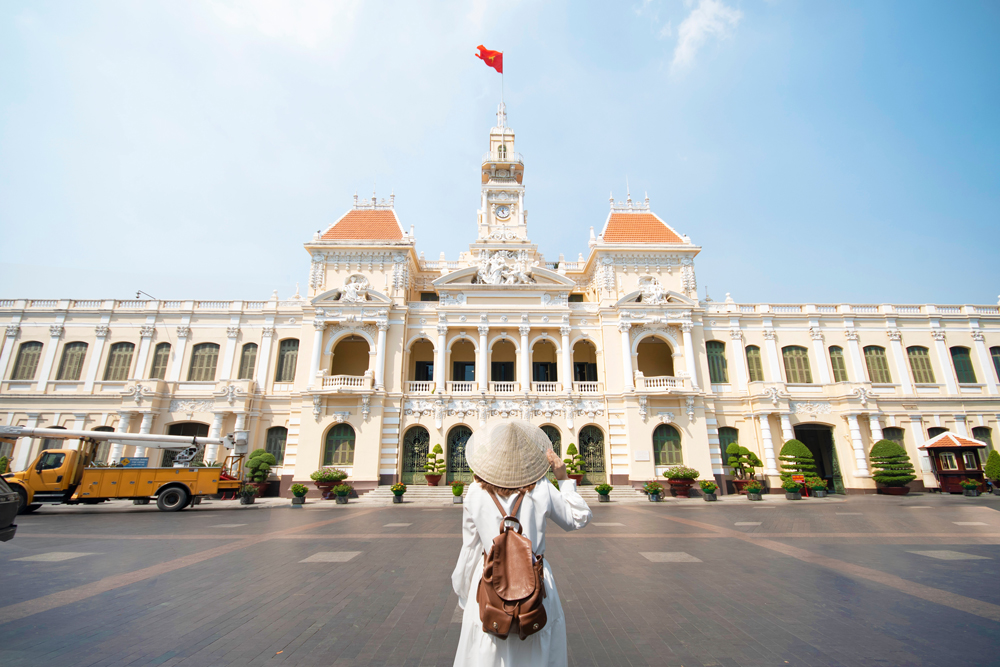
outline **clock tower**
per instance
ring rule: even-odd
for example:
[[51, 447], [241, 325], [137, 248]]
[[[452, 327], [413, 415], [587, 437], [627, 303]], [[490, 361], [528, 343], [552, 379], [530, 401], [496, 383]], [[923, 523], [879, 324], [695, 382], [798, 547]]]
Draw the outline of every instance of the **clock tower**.
[[483, 157], [482, 166], [481, 206], [478, 217], [478, 242], [514, 242], [529, 243], [526, 231], [526, 212], [524, 208], [523, 161], [515, 149], [515, 138], [513, 130], [507, 126], [505, 105], [500, 103], [497, 113], [497, 125], [490, 130], [489, 150]]

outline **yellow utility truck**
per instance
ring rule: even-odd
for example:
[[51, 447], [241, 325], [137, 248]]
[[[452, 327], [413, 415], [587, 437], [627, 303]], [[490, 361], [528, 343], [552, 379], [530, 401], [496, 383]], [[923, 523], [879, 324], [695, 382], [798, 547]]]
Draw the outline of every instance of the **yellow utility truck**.
[[[148, 503], [154, 497], [160, 511], [178, 511], [199, 502], [201, 497], [230, 492], [234, 498], [241, 484], [243, 459], [246, 452], [246, 431], [219, 438], [169, 436], [55, 429], [34, 429], [0, 426], [0, 439], [9, 441], [24, 437], [79, 439], [77, 447], [42, 450], [26, 470], [4, 474], [3, 478], [19, 495], [19, 514], [35, 511], [44, 504], [95, 504], [114, 499], [132, 499], [138, 504]], [[99, 467], [94, 465], [94, 454], [100, 441], [135, 443], [154, 448], [183, 448], [171, 468], [121, 467], [128, 462], [124, 456], [116, 467]], [[222, 445], [235, 453], [227, 456], [221, 467], [206, 467], [189, 465], [201, 447], [207, 444]]]

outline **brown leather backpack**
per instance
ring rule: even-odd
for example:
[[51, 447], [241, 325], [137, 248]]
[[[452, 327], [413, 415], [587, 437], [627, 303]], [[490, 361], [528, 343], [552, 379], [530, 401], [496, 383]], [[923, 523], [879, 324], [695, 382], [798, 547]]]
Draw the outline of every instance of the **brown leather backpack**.
[[[487, 491], [501, 513], [500, 534], [494, 538], [489, 554], [485, 554], [484, 570], [476, 595], [484, 632], [505, 640], [513, 630], [523, 640], [544, 628], [547, 619], [542, 600], [545, 596], [543, 577], [543, 555], [533, 555], [531, 541], [523, 535], [521, 525], [517, 515], [525, 494], [522, 489], [513, 505], [511, 515], [506, 515], [502, 506], [493, 491]], [[516, 533], [507, 523], [511, 521], [517, 524]]]

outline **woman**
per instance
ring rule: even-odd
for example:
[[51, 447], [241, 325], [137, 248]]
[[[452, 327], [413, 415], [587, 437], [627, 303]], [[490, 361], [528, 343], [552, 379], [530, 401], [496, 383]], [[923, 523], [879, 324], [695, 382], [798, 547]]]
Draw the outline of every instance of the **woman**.
[[[454, 665], [458, 667], [500, 666], [509, 667], [564, 666], [568, 664], [565, 619], [548, 559], [543, 560], [544, 606], [548, 622], [540, 631], [522, 640], [514, 633], [504, 640], [483, 632], [476, 595], [483, 570], [484, 551], [488, 551], [499, 532], [502, 516], [489, 493], [491, 489], [509, 514], [520, 491], [526, 491], [517, 514], [524, 535], [531, 540], [533, 553], [544, 556], [546, 519], [550, 519], [566, 531], [583, 528], [591, 520], [591, 510], [576, 490], [576, 481], [568, 479], [565, 465], [553, 451], [547, 436], [541, 429], [524, 421], [506, 420], [484, 431], [473, 435], [465, 446], [467, 459], [476, 481], [469, 486], [463, 509], [463, 546], [452, 577], [453, 587], [464, 610], [462, 630]], [[559, 485], [558, 490], [544, 477], [551, 466]]]

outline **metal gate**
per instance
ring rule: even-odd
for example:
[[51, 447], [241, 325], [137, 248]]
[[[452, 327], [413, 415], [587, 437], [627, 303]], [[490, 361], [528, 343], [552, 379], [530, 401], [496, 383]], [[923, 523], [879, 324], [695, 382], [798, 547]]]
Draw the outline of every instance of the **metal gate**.
[[429, 433], [423, 426], [414, 426], [407, 431], [404, 438], [403, 453], [402, 482], [406, 484], [422, 484], [426, 482], [424, 467], [427, 463], [427, 456], [429, 452]]
[[600, 428], [592, 425], [588, 425], [581, 429], [579, 440], [579, 451], [584, 460], [584, 466], [585, 472], [583, 482], [587, 484], [599, 484], [607, 482], [605, 468], [604, 435]]
[[472, 434], [471, 429], [463, 425], [458, 425], [451, 430], [448, 437], [447, 452], [447, 481], [450, 482], [459, 480], [469, 482], [473, 480], [472, 474], [467, 462], [465, 454], [466, 443]]

